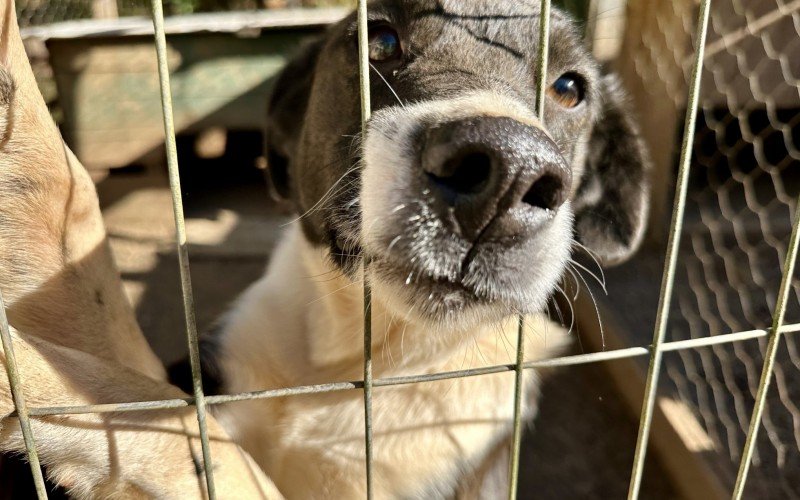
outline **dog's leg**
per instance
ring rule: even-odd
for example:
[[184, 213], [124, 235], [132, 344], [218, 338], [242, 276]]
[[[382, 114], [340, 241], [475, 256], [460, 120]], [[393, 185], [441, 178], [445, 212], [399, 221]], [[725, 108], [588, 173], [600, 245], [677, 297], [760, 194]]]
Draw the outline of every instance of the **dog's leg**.
[[[44, 417], [32, 419], [32, 428], [38, 444], [37, 450], [51, 480], [68, 489], [70, 495], [80, 498], [201, 498], [205, 487], [196, 417], [193, 409], [188, 407], [171, 410]], [[25, 394], [30, 406], [58, 405], [65, 406], [181, 398], [186, 396], [176, 388], [83, 352], [55, 345], [34, 337], [28, 337], [14, 331], [15, 353], [25, 385]], [[220, 498], [281, 498], [280, 494], [250, 458], [233, 443], [214, 420], [208, 422], [214, 474]], [[24, 449], [20, 429], [10, 416], [15, 408], [9, 394], [8, 381], [4, 373], [0, 377], [0, 452], [18, 452]]]
[[163, 367], [147, 345], [125, 296], [109, 249], [94, 187], [89, 175], [65, 145], [38, 90], [18, 30], [13, 1], [0, 0], [0, 66], [4, 72], [0, 86], [0, 125], [3, 129], [0, 154], [0, 283], [12, 325], [30, 335], [114, 361], [159, 379], [165, 378]]

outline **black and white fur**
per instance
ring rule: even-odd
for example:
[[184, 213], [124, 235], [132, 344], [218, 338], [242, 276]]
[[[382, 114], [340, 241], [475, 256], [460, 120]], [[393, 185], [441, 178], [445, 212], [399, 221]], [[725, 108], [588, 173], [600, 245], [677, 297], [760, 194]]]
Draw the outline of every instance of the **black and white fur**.
[[[388, 24], [401, 36], [403, 58], [371, 69], [373, 112], [366, 136], [361, 138], [355, 16], [348, 17], [302, 51], [280, 75], [269, 107], [266, 139], [273, 189], [292, 203], [299, 217], [287, 231], [264, 277], [245, 292], [222, 321], [219, 332], [206, 340], [204, 365], [225, 393], [359, 379], [362, 374], [362, 261], [368, 256], [367, 278], [373, 287], [374, 372], [377, 378], [437, 372], [513, 362], [518, 312], [527, 315], [526, 353], [530, 359], [552, 356], [566, 343], [566, 332], [538, 316], [555, 290], [575, 247], [580, 244], [606, 264], [626, 259], [641, 241], [647, 209], [647, 157], [615, 76], [605, 75], [585, 48], [575, 24], [558, 10], [553, 13], [547, 86], [564, 74], [575, 75], [583, 83], [583, 102], [569, 110], [548, 97], [542, 126], [534, 113], [539, 8], [534, 0], [375, 0], [369, 6], [371, 25]], [[374, 390], [375, 498], [443, 498], [453, 496], [463, 482], [509, 434], [513, 407], [513, 374], [505, 374]], [[263, 468], [287, 498], [362, 498], [365, 492], [362, 393], [353, 391], [230, 404], [217, 410], [216, 417]], [[439, 130], [474, 122], [471, 141], [490, 144], [512, 161], [482, 198], [445, 202], [424, 171]], [[523, 196], [541, 178], [540, 168], [548, 169], [561, 191], [555, 204], [528, 203]], [[526, 416], [535, 414], [536, 373], [526, 373]]]

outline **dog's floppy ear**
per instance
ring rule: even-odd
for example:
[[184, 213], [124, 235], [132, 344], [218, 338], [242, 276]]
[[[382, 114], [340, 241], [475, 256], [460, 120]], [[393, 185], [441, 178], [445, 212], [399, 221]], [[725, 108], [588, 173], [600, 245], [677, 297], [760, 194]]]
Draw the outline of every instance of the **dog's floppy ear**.
[[625, 103], [625, 95], [616, 77], [610, 74], [604, 77], [601, 84], [603, 104], [601, 114], [590, 137], [586, 169], [575, 199], [576, 225], [577, 239], [605, 265], [618, 264], [630, 257], [640, 244], [643, 236], [649, 210], [649, 181], [650, 159], [638, 129]]
[[265, 134], [265, 151], [272, 195], [278, 199], [289, 199], [292, 191], [289, 169], [303, 123], [314, 78], [315, 68], [324, 40], [320, 38], [305, 46], [298, 55], [289, 62], [276, 79], [268, 104]]

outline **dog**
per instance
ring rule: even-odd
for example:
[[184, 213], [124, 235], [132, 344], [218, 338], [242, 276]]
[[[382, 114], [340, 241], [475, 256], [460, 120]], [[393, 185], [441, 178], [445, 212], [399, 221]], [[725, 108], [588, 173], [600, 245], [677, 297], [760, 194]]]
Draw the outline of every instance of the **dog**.
[[[616, 76], [605, 74], [583, 44], [577, 25], [562, 11], [553, 10], [543, 122], [535, 116], [535, 75], [540, 17], [539, 2], [471, 0], [375, 0], [369, 3], [369, 45], [372, 116], [361, 136], [356, 16], [349, 16], [303, 50], [278, 77], [267, 112], [266, 145], [272, 191], [297, 212], [265, 275], [239, 298], [202, 345], [206, 389], [234, 393], [359, 379], [362, 375], [363, 281], [370, 283], [375, 378], [434, 373], [514, 362], [518, 315], [525, 315], [525, 352], [529, 360], [556, 356], [568, 342], [568, 332], [541, 316], [578, 246], [607, 266], [626, 260], [641, 242], [647, 216], [649, 159]], [[466, 479], [489, 467], [509, 438], [513, 413], [514, 375], [507, 373], [432, 383], [376, 388], [373, 399], [374, 498], [448, 498], [458, 494]], [[233, 403], [216, 408], [214, 414], [237, 442], [248, 451], [287, 498], [362, 498], [366, 494], [363, 401], [359, 390]], [[524, 375], [525, 419], [535, 415], [538, 374], [528, 369]], [[173, 381], [186, 384], [185, 365], [172, 368]], [[476, 491], [483, 496], [498, 496], [479, 484]]]
[[[574, 246], [582, 245], [608, 265], [626, 259], [640, 243], [646, 213], [648, 160], [618, 83], [602, 73], [581, 44], [577, 30], [563, 14], [554, 12], [548, 94], [543, 125], [533, 114], [533, 62], [537, 49], [538, 8], [532, 2], [406, 1], [371, 3], [372, 94], [375, 113], [365, 137], [359, 137], [355, 28], [353, 16], [339, 24], [295, 59], [279, 78], [268, 113], [267, 144], [273, 190], [291, 201], [301, 217], [291, 226], [266, 275], [239, 300], [203, 345], [208, 388], [234, 392], [361, 378], [361, 284], [366, 277], [373, 288], [375, 377], [426, 373], [513, 362], [516, 315], [526, 314], [526, 350], [531, 360], [555, 355], [567, 340], [565, 331], [538, 315], [557, 286]], [[91, 179], [60, 138], [37, 89], [19, 38], [12, 2], [1, 2], [0, 41], [0, 283], [6, 303], [26, 397], [31, 406], [98, 404], [186, 397], [167, 383], [164, 369], [145, 342], [125, 297], [108, 247]], [[358, 497], [364, 494], [362, 398], [358, 391], [229, 404], [209, 420], [214, 474], [220, 496], [233, 498]], [[509, 373], [453, 381], [374, 389], [375, 497], [443, 497], [461, 493], [469, 478], [495, 469], [511, 428], [513, 378]], [[48, 478], [76, 497], [184, 497], [204, 494], [195, 418], [191, 408], [170, 411], [34, 417], [31, 424]], [[0, 375], [0, 452], [20, 454], [24, 450], [7, 379]], [[537, 373], [527, 371], [525, 418], [535, 414]], [[478, 476], [477, 495], [497, 495], [493, 482]], [[255, 458], [233, 444], [230, 435]]]

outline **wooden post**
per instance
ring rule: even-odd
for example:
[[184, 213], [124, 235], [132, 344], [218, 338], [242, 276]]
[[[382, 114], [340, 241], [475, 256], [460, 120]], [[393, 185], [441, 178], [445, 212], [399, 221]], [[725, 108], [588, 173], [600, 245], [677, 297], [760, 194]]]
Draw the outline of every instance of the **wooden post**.
[[686, 99], [687, 78], [683, 64], [693, 53], [690, 30], [685, 29], [693, 22], [683, 16], [693, 16], [696, 11], [697, 0], [677, 0], [673, 2], [664, 2], [660, 0], [638, 0], [627, 4], [627, 23], [620, 53], [615, 66], [632, 98], [633, 109], [640, 124], [643, 138], [650, 151], [653, 164], [651, 213], [648, 238], [651, 243], [663, 243], [673, 191], [676, 160], [677, 133]]

